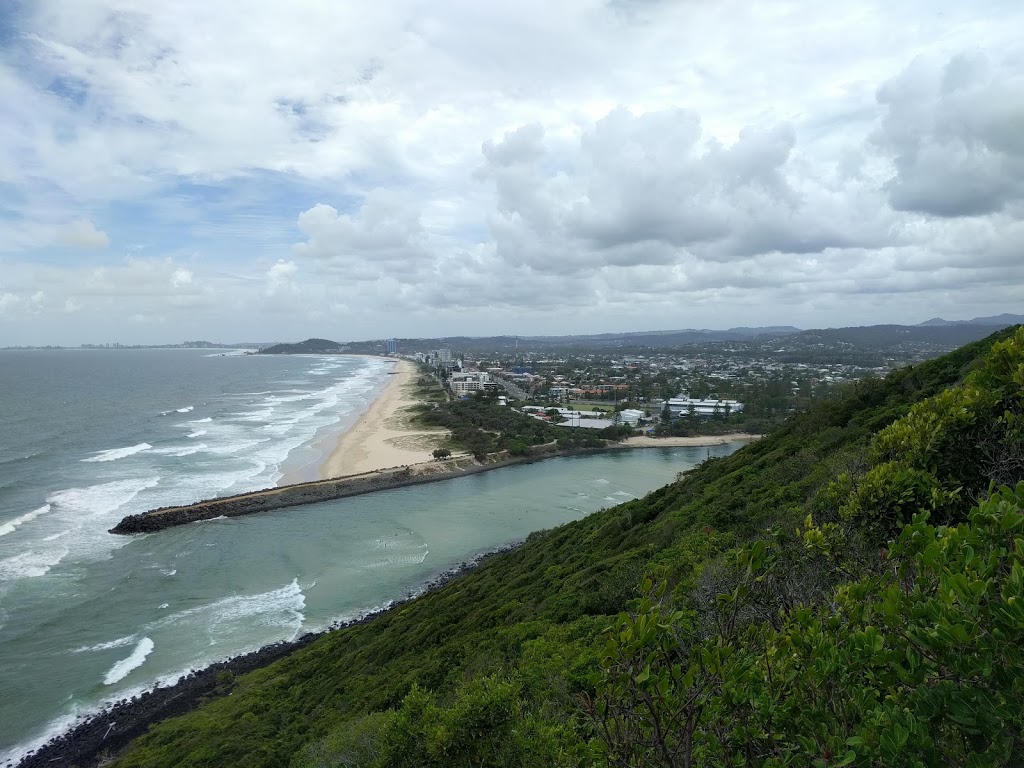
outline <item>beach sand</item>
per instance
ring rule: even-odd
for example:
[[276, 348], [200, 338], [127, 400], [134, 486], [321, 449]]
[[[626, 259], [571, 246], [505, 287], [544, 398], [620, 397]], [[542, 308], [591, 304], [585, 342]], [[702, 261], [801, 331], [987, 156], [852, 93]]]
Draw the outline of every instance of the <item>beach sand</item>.
[[621, 444], [627, 447], [698, 447], [724, 445], [728, 443], [744, 441], [753, 441], [759, 439], [760, 435], [741, 433], [730, 434], [717, 436], [674, 437], [658, 437], [638, 436], [625, 439]]
[[448, 433], [444, 429], [430, 430], [418, 429], [410, 426], [406, 409], [418, 403], [412, 391], [418, 374], [416, 366], [408, 361], [398, 361], [396, 371], [382, 393], [352, 427], [341, 435], [334, 449], [320, 468], [321, 480], [376, 470], [432, 461], [431, 451], [441, 443]]

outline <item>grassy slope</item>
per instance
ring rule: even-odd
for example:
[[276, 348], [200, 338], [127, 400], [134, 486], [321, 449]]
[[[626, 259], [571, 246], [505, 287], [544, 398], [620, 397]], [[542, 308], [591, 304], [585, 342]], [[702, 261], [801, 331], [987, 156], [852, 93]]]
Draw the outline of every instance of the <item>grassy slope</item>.
[[118, 766], [308, 765], [306, 749], [346, 721], [373, 711], [398, 706], [413, 684], [443, 693], [472, 675], [545, 665], [533, 657], [524, 667], [523, 656], [543, 644], [548, 660], [565, 650], [541, 685], [557, 686], [561, 694], [548, 697], [569, 718], [573, 691], [584, 686], [583, 669], [594, 658], [590, 650], [599, 632], [633, 597], [644, 573], [656, 568], [685, 590], [693, 585], [702, 565], [726, 548], [762, 529], [767, 523], [802, 518], [809, 498], [874, 432], [905, 414], [911, 404], [960, 380], [973, 359], [992, 343], [987, 339], [915, 368], [898, 371], [883, 381], [861, 382], [841, 396], [798, 416], [776, 433], [725, 458], [709, 461], [680, 480], [645, 497], [532, 537], [523, 547], [490, 560], [477, 571], [369, 623], [330, 634], [280, 662], [239, 679], [231, 693], [190, 714], [156, 726], [118, 761]]

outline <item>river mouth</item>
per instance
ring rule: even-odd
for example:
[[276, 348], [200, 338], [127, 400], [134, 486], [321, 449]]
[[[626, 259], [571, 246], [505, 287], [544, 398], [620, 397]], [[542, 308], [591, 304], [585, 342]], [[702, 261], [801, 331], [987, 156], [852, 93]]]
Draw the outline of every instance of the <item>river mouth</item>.
[[[48, 601], [12, 606], [31, 622], [0, 627], [0, 669], [4, 669], [5, 689], [19, 691], [17, 706], [9, 699], [0, 705], [15, 738], [3, 748], [13, 759], [68, 728], [76, 718], [100, 709], [105, 701], [122, 699], [212, 663], [354, 619], [404, 597], [448, 569], [482, 552], [525, 539], [532, 531], [550, 528], [642, 495], [675, 479], [676, 474], [707, 458], [707, 447], [616, 451], [504, 468], [447, 482], [400, 489], [240, 518], [210, 520], [129, 539], [109, 559], [90, 563], [62, 582]], [[710, 448], [712, 456], [729, 454], [739, 444]]]

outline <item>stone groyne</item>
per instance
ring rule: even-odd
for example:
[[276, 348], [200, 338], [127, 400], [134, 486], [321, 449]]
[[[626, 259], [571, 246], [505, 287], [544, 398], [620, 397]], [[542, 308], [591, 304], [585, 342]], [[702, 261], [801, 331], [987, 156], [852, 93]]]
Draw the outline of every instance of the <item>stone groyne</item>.
[[440, 481], [513, 465], [529, 463], [548, 458], [605, 450], [601, 448], [538, 451], [514, 458], [506, 453], [491, 454], [484, 463], [467, 457], [382, 470], [333, 479], [288, 485], [248, 493], [202, 501], [182, 506], [161, 508], [123, 518], [109, 533], [126, 535], [153, 532], [184, 524], [221, 517], [232, 517], [344, 498], [380, 491]]

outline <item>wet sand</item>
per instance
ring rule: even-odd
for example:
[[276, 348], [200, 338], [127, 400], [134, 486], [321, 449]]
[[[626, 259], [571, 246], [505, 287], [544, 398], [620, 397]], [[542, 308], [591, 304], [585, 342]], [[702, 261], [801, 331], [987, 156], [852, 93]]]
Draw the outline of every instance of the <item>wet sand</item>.
[[398, 361], [392, 380], [368, 409], [349, 430], [341, 434], [336, 445], [320, 469], [321, 480], [426, 462], [432, 460], [431, 451], [441, 443], [448, 433], [444, 430], [427, 430], [410, 426], [408, 408], [419, 404], [413, 392], [418, 372], [416, 366], [409, 361]]

